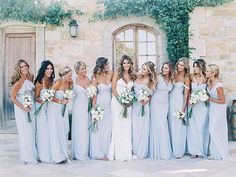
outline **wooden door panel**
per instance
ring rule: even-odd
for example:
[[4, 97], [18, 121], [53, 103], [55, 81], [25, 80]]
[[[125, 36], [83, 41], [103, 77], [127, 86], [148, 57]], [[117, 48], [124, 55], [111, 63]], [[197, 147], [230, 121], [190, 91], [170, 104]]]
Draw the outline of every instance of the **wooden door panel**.
[[9, 85], [10, 80], [12, 75], [13, 75], [16, 62], [20, 59], [24, 59], [29, 63], [31, 72], [36, 70], [35, 69], [35, 34], [33, 33], [26, 33], [28, 34], [22, 33], [17, 33], [11, 34], [7, 33], [9, 34], [5, 34], [5, 51], [4, 70], [5, 68], [4, 75], [4, 93], [3, 97], [4, 109], [4, 116], [6, 120], [14, 119], [14, 114], [13, 105], [11, 101], [10, 100], [11, 88]]

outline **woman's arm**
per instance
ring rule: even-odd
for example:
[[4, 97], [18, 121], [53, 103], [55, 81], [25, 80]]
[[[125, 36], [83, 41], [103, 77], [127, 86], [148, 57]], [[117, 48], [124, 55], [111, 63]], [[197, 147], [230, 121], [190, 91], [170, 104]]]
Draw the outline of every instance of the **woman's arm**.
[[44, 103], [43, 102], [40, 98], [40, 92], [42, 88], [42, 83], [41, 85], [38, 81], [35, 86], [35, 98], [36, 102], [40, 103]]
[[[97, 99], [97, 95], [95, 95], [92, 100], [92, 107], [95, 108]], [[92, 83], [97, 89], [97, 80], [93, 75], [92, 79]]]
[[218, 87], [217, 89], [217, 93], [218, 99], [210, 97], [209, 100], [210, 101], [220, 104], [225, 104], [225, 96], [223, 87]]
[[[51, 100], [56, 103], [61, 104], [63, 105], [68, 103], [68, 100], [64, 99], [59, 99], [54, 96], [55, 97]], [[53, 85], [52, 84], [51, 90], [54, 90], [56, 92], [59, 88], [61, 84], [60, 81], [57, 80]]]
[[184, 101], [183, 108], [183, 112], [185, 112], [185, 110], [188, 104], [189, 100], [190, 86], [190, 78], [189, 77], [185, 80], [184, 85]]
[[17, 94], [21, 87], [22, 86], [20, 82], [18, 80], [12, 87], [11, 100], [13, 103], [23, 110], [27, 112], [28, 112], [32, 109], [30, 108], [25, 108], [16, 98]]
[[115, 97], [119, 96], [118, 95], [116, 88], [117, 86], [118, 73], [116, 72], [115, 72], [112, 78], [112, 92]]

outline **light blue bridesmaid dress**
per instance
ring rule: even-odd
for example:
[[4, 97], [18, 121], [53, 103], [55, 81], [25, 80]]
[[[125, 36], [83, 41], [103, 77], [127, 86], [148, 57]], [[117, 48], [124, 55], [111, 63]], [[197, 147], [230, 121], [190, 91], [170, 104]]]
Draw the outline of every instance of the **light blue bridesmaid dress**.
[[108, 155], [110, 142], [111, 142], [111, 128], [112, 124], [111, 123], [111, 84], [108, 85], [104, 84], [98, 84], [97, 88], [97, 90], [98, 88], [96, 105], [102, 106], [100, 107], [104, 109], [103, 119], [99, 121], [98, 122], [98, 130], [95, 132], [91, 132], [90, 135], [91, 139], [90, 150], [90, 154], [91, 158], [98, 159], [109, 156]]
[[[194, 155], [207, 156], [208, 150], [209, 139], [208, 124], [208, 108], [205, 104], [204, 102], [199, 102], [193, 106], [192, 109], [192, 115], [189, 119], [189, 125], [187, 128], [187, 142], [188, 152], [192, 155]], [[206, 89], [206, 84], [198, 84], [195, 78], [193, 76], [194, 82], [191, 83], [192, 92], [193, 92], [200, 89]]]
[[[48, 104], [47, 112], [49, 129], [50, 144], [50, 148], [52, 160], [52, 162], [56, 163], [60, 163], [68, 160], [67, 145], [68, 141], [67, 143], [69, 129], [69, 125], [68, 112], [66, 108], [65, 114], [63, 117], [62, 114], [63, 105], [52, 101], [48, 103]], [[65, 98], [63, 96], [65, 91], [61, 90], [57, 90], [55, 93], [55, 98], [57, 98], [61, 100]]]
[[[226, 112], [226, 104], [219, 104], [214, 102], [210, 102], [209, 111], [209, 130], [210, 138], [209, 149], [210, 157], [214, 159], [226, 159], [229, 157], [228, 142], [228, 136]], [[208, 87], [208, 91], [210, 95], [210, 97], [217, 99], [218, 99], [217, 90], [217, 88], [222, 87], [223, 87], [223, 83], [218, 83], [210, 89]]]
[[88, 160], [89, 158], [89, 129], [88, 131], [89, 124], [88, 103], [88, 98], [86, 93], [86, 89], [79, 85], [75, 84], [73, 89], [75, 94], [74, 100], [73, 100], [72, 121], [72, 157], [73, 159], [82, 160]]
[[[40, 112], [36, 118], [36, 144], [38, 155], [39, 160], [42, 162], [51, 162], [50, 143], [49, 133], [49, 129], [47, 113], [47, 104], [49, 103], [45, 103], [42, 108]], [[44, 88], [40, 91], [40, 98], [42, 98], [43, 93], [47, 92], [48, 89]], [[36, 103], [36, 110], [41, 105], [40, 103]]]
[[[20, 145], [20, 161], [24, 163], [37, 163], [37, 154], [35, 144], [35, 140], [34, 127], [33, 125], [35, 117], [33, 115], [34, 110], [33, 108], [30, 112], [32, 122], [28, 122], [27, 120], [28, 116], [26, 112], [14, 104], [15, 115], [18, 132], [19, 141]], [[18, 92], [16, 98], [22, 105], [23, 101], [23, 95], [26, 93], [31, 95], [33, 100], [33, 97], [34, 99], [33, 92], [34, 86], [32, 82], [28, 80], [25, 80], [22, 86]]]
[[183, 82], [175, 82], [174, 85], [173, 89], [170, 93], [169, 108], [168, 119], [169, 127], [171, 142], [172, 147], [173, 155], [175, 158], [179, 158], [183, 157], [186, 151], [187, 128], [183, 123], [183, 121], [175, 116], [173, 114], [181, 109], [182, 110], [184, 102], [184, 91], [185, 87]]
[[174, 85], [171, 82], [167, 84], [164, 80], [162, 76], [161, 76], [159, 77], [158, 78], [158, 83], [155, 91], [153, 95], [152, 94], [151, 105], [151, 113], [150, 134], [150, 156], [151, 158], [167, 160], [172, 158], [172, 152], [170, 138], [167, 118], [169, 107], [169, 93]]
[[[148, 156], [149, 140], [149, 126], [150, 118], [149, 107], [149, 103], [146, 104], [144, 108], [145, 108], [145, 113], [144, 117], [141, 117], [141, 115], [139, 115], [142, 104], [138, 101], [134, 103], [132, 109], [132, 137], [133, 151], [133, 155], [137, 156], [138, 159], [143, 159], [147, 157]], [[138, 97], [139, 92], [142, 88], [147, 89], [150, 93], [150, 89], [144, 84], [142, 84], [134, 83], [134, 89], [136, 97]]]

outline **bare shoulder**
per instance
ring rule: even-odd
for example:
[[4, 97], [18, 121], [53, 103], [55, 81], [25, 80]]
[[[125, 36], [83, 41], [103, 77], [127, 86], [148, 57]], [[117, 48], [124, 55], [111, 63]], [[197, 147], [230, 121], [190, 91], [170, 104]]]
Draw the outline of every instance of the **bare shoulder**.
[[31, 73], [30, 72], [29, 79], [32, 83], [34, 79], [34, 75]]
[[52, 86], [55, 87], [57, 87], [61, 85], [61, 80], [59, 79], [55, 81]]
[[43, 87], [43, 83], [41, 83], [37, 81], [35, 85], [36, 88], [42, 88]]

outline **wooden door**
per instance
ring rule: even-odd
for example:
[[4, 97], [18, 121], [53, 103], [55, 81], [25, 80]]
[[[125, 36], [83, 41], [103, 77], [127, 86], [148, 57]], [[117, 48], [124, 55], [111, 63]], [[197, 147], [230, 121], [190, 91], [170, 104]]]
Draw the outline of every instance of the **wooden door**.
[[5, 120], [6, 121], [13, 119], [14, 119], [14, 111], [13, 104], [10, 99], [11, 89], [9, 83], [14, 72], [14, 69], [16, 64], [19, 59], [24, 59], [29, 63], [30, 67], [30, 71], [35, 74], [35, 33], [6, 33], [5, 36], [5, 49], [4, 72], [3, 74], [4, 78], [3, 99], [3, 103], [4, 109], [3, 109]]

